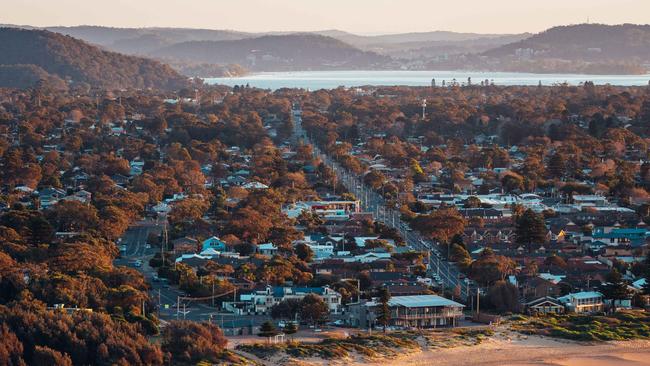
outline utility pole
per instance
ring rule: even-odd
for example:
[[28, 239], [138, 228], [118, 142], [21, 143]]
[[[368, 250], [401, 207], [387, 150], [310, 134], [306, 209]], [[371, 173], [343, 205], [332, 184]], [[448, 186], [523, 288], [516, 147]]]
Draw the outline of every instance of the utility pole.
[[158, 317], [160, 317], [161, 300], [161, 290], [159, 287], [158, 292]]
[[426, 111], [427, 101], [428, 100], [424, 99], [422, 101], [421, 107], [422, 105], [422, 119], [423, 121], [426, 117]]

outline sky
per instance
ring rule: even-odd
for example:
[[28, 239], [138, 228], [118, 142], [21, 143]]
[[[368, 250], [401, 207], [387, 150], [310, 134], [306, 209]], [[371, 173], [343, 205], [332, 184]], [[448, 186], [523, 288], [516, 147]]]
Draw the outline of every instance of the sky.
[[553, 26], [582, 23], [586, 22], [612, 24], [629, 23], [650, 24], [650, 0], [363, 0], [102, 0], [0, 0], [0, 23], [37, 26], [72, 25], [96, 25], [120, 27], [181, 27], [236, 30], [253, 32], [272, 31], [307, 31], [337, 29], [362, 34], [378, 34], [443, 30], [463, 32], [490, 33], [505, 33], [538, 32]]

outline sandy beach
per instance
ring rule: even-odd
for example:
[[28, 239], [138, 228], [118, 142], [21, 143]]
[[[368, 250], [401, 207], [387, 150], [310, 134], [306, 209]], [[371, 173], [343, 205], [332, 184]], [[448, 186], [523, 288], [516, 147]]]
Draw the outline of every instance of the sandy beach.
[[553, 339], [536, 336], [525, 336], [509, 332], [502, 332], [478, 345], [424, 351], [411, 354], [389, 361], [385, 360], [367, 363], [359, 361], [347, 364], [364, 365], [394, 365], [398, 366], [433, 365], [472, 365], [551, 366], [607, 366], [611, 365], [626, 366], [650, 365], [650, 341], [640, 341], [612, 342], [589, 344]]
[[296, 359], [285, 355], [266, 360], [255, 360], [265, 365], [294, 365], [298, 366], [325, 365], [415, 366], [455, 366], [470, 365], [493, 366], [644, 366], [650, 366], [650, 341], [643, 340], [616, 342], [586, 343], [536, 336], [527, 336], [500, 328], [495, 335], [477, 345], [446, 348], [403, 351], [403, 355], [397, 358], [368, 360], [358, 355], [350, 359], [323, 360], [318, 358]]

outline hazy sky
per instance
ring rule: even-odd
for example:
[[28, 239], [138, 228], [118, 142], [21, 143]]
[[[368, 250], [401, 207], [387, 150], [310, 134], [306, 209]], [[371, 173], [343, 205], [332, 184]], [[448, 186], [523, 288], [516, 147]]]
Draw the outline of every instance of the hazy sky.
[[611, 24], [626, 23], [650, 23], [650, 0], [392, 0], [101, 0], [0, 0], [0, 23], [41, 26], [86, 24], [125, 27], [139, 27], [160, 26], [242, 30], [249, 31], [338, 29], [360, 33], [384, 33], [441, 30], [489, 33], [537, 32], [555, 25], [582, 23], [586, 21]]

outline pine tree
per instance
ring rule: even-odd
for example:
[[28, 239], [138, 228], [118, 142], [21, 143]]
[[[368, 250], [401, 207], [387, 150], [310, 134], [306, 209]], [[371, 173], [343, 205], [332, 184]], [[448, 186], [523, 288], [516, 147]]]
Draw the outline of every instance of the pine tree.
[[547, 229], [542, 216], [529, 209], [527, 209], [517, 221], [516, 228], [516, 240], [517, 244], [526, 246], [530, 253], [534, 244], [540, 244], [545, 242], [546, 240]]
[[291, 321], [286, 324], [287, 325], [283, 328], [283, 332], [287, 335], [292, 335], [296, 333], [298, 329], [296, 323], [292, 321]]
[[391, 317], [389, 303], [391, 297], [390, 293], [388, 289], [384, 287], [380, 290], [379, 295], [379, 300], [380, 304], [379, 311], [377, 319], [383, 327], [383, 332], [386, 333], [386, 328], [390, 321]]
[[258, 336], [267, 338], [270, 344], [270, 342], [272, 337], [273, 337], [279, 333], [271, 321], [265, 321], [260, 327], [260, 331], [258, 334]]
[[643, 294], [646, 295], [650, 295], [650, 252], [648, 252], [646, 256], [646, 258], [644, 262], [644, 268], [645, 266], [644, 273], [645, 283], [643, 286]]
[[608, 281], [602, 286], [601, 290], [605, 298], [612, 301], [612, 311], [615, 312], [616, 310], [616, 301], [625, 299], [629, 298], [629, 291], [625, 282], [623, 281], [621, 273], [615, 268], [607, 275], [606, 281]]

